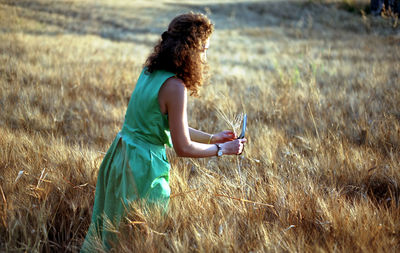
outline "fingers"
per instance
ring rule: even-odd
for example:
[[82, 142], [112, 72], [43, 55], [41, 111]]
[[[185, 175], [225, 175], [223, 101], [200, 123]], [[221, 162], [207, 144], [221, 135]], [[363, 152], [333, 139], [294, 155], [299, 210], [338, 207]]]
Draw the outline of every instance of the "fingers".
[[228, 142], [223, 145], [224, 151], [225, 154], [238, 155], [242, 153], [244, 149], [244, 144], [248, 141], [245, 139], [235, 139], [235, 140]]
[[232, 140], [236, 138], [236, 135], [233, 131], [227, 130], [222, 132], [225, 138]]
[[215, 142], [220, 143], [224, 143], [228, 141], [230, 141], [236, 139], [236, 135], [233, 131], [227, 130], [214, 135], [215, 137]]
[[244, 145], [247, 141], [247, 139], [245, 138], [241, 139], [238, 139], [240, 143], [239, 148], [239, 153], [238, 151], [237, 155], [241, 155], [244, 150], [244, 146], [246, 145]]
[[237, 138], [235, 133], [231, 133], [233, 134], [227, 134], [226, 137], [227, 140], [233, 140]]
[[244, 149], [244, 143], [246, 143], [246, 139], [240, 139], [239, 142], [240, 140], [239, 149], [239, 153], [238, 151], [237, 155], [241, 155]]

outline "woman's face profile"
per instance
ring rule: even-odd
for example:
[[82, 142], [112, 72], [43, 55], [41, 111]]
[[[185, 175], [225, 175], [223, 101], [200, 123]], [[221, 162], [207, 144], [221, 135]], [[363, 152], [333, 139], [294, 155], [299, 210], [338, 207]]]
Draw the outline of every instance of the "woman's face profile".
[[203, 50], [201, 52], [201, 61], [203, 62], [207, 62], [207, 51], [209, 47], [210, 42], [210, 38], [208, 38], [205, 43], [203, 47]]

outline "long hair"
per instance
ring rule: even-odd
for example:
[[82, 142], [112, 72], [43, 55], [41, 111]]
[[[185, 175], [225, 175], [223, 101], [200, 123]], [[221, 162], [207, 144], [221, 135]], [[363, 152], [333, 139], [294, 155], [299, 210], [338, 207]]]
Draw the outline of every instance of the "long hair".
[[203, 84], [204, 78], [207, 72], [207, 63], [201, 60], [201, 54], [205, 49], [204, 47], [207, 40], [213, 32], [214, 26], [208, 18], [203, 14], [190, 12], [190, 13], [180, 15], [174, 18], [168, 26], [168, 30], [163, 33], [160, 40], [155, 46], [153, 51], [145, 62], [145, 66], [150, 73], [156, 70], [165, 70], [173, 73], [184, 82], [187, 89], [191, 91], [191, 94], [197, 95], [199, 87]]

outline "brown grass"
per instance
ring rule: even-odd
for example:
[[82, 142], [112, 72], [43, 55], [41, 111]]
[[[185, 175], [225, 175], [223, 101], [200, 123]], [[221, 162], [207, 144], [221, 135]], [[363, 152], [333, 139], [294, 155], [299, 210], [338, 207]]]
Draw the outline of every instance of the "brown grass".
[[189, 115], [191, 126], [213, 132], [236, 126], [235, 117], [245, 111], [248, 116], [248, 144], [243, 156], [203, 159], [178, 159], [172, 150], [167, 151], [172, 166], [171, 175], [172, 196], [167, 214], [145, 212], [138, 205], [118, 233], [119, 239], [118, 252], [130, 252], [134, 250], [185, 252], [189, 251], [292, 252], [397, 252], [400, 246], [400, 147], [400, 45], [399, 28], [394, 26], [395, 21], [358, 12], [349, 12], [341, 8], [343, 2], [298, 2], [253, 1], [245, 2], [211, 1], [201, 5], [195, 2], [73, 1], [3, 1], [0, 7], [0, 251], [58, 252], [79, 250], [89, 225], [98, 168], [104, 154], [122, 125], [125, 109], [144, 60], [170, 19], [180, 12], [191, 10], [206, 12], [217, 23], [208, 55], [212, 73], [210, 85], [205, 86], [199, 99], [191, 98], [189, 102]]

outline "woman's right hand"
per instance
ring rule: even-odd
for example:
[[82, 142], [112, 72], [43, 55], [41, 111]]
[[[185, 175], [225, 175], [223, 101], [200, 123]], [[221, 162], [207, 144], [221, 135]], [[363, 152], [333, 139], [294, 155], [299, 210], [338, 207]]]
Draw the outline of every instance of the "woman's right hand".
[[221, 145], [222, 150], [224, 155], [237, 155], [242, 153], [244, 148], [244, 144], [248, 141], [244, 138], [242, 139], [237, 139], [230, 141], [226, 142], [222, 144]]

